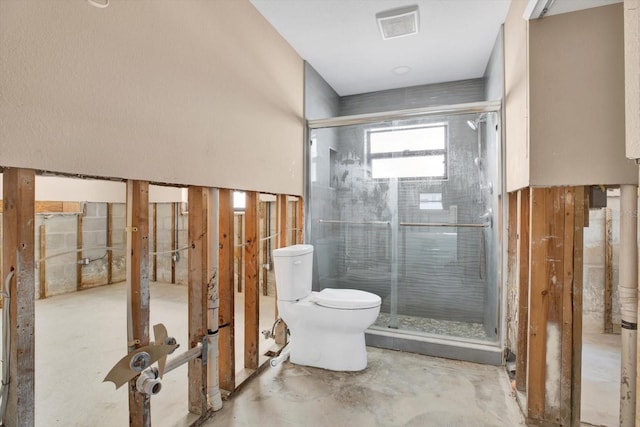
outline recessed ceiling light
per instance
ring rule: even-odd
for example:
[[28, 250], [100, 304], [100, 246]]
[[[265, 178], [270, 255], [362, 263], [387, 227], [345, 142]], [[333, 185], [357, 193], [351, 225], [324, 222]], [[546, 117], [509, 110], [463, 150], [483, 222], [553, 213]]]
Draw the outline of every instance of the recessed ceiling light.
[[398, 75], [402, 75], [407, 74], [410, 70], [411, 72], [411, 67], [407, 66], [398, 66], [393, 69], [393, 73], [397, 74]]
[[418, 33], [419, 29], [418, 9], [418, 5], [413, 5], [380, 12], [376, 14], [376, 17], [383, 40], [407, 36]]

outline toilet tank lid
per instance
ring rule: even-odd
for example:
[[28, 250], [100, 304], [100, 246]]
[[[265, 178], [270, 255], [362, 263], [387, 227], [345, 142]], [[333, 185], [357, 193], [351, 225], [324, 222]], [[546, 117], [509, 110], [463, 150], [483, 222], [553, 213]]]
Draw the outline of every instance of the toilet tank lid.
[[273, 257], [291, 257], [298, 256], [306, 254], [313, 252], [313, 245], [298, 244], [273, 250]]
[[347, 309], [360, 309], [373, 308], [381, 305], [381, 299], [378, 295], [365, 291], [350, 289], [340, 289], [326, 288], [316, 294], [315, 295], [315, 302], [319, 305], [330, 308]]

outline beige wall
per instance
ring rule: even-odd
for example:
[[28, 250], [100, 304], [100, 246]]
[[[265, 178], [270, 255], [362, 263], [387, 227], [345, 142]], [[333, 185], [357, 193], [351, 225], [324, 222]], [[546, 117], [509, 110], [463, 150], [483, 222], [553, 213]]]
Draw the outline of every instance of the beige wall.
[[623, 8], [621, 3], [608, 6], [551, 16], [529, 22], [530, 136], [530, 186], [542, 186], [610, 184], [637, 184], [637, 166], [625, 157]]
[[511, 192], [529, 185], [529, 145], [528, 122], [528, 48], [527, 21], [522, 18], [527, 2], [522, 0], [513, 0], [510, 7], [504, 26], [505, 88], [505, 108], [506, 160], [506, 175], [507, 191]]
[[164, 183], [215, 186], [301, 195], [303, 186], [303, 62], [295, 52], [246, 0], [125, 1], [111, 0], [108, 9], [98, 9], [80, 0], [37, 1], [1, 0], [0, 5], [0, 90], [0, 165], [33, 168], [59, 172], [147, 180]]
[[640, 0], [624, 0], [624, 7], [625, 54], [625, 92], [626, 108], [626, 154], [628, 158], [640, 159]]

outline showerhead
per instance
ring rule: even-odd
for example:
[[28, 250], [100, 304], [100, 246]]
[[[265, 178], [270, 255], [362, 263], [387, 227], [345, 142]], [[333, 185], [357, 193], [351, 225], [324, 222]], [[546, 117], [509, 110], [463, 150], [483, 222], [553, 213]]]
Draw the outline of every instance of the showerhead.
[[484, 113], [480, 115], [474, 120], [467, 120], [467, 124], [472, 130], [477, 131], [479, 127], [479, 124], [482, 123], [486, 122], [486, 114]]

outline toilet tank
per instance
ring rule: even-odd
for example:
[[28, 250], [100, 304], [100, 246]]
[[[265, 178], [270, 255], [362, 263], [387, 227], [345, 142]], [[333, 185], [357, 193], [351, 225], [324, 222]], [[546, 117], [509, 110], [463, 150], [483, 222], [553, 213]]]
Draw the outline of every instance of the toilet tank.
[[301, 299], [311, 294], [312, 282], [313, 250], [313, 245], [295, 245], [273, 250], [273, 256], [278, 300], [289, 301], [293, 301]]

